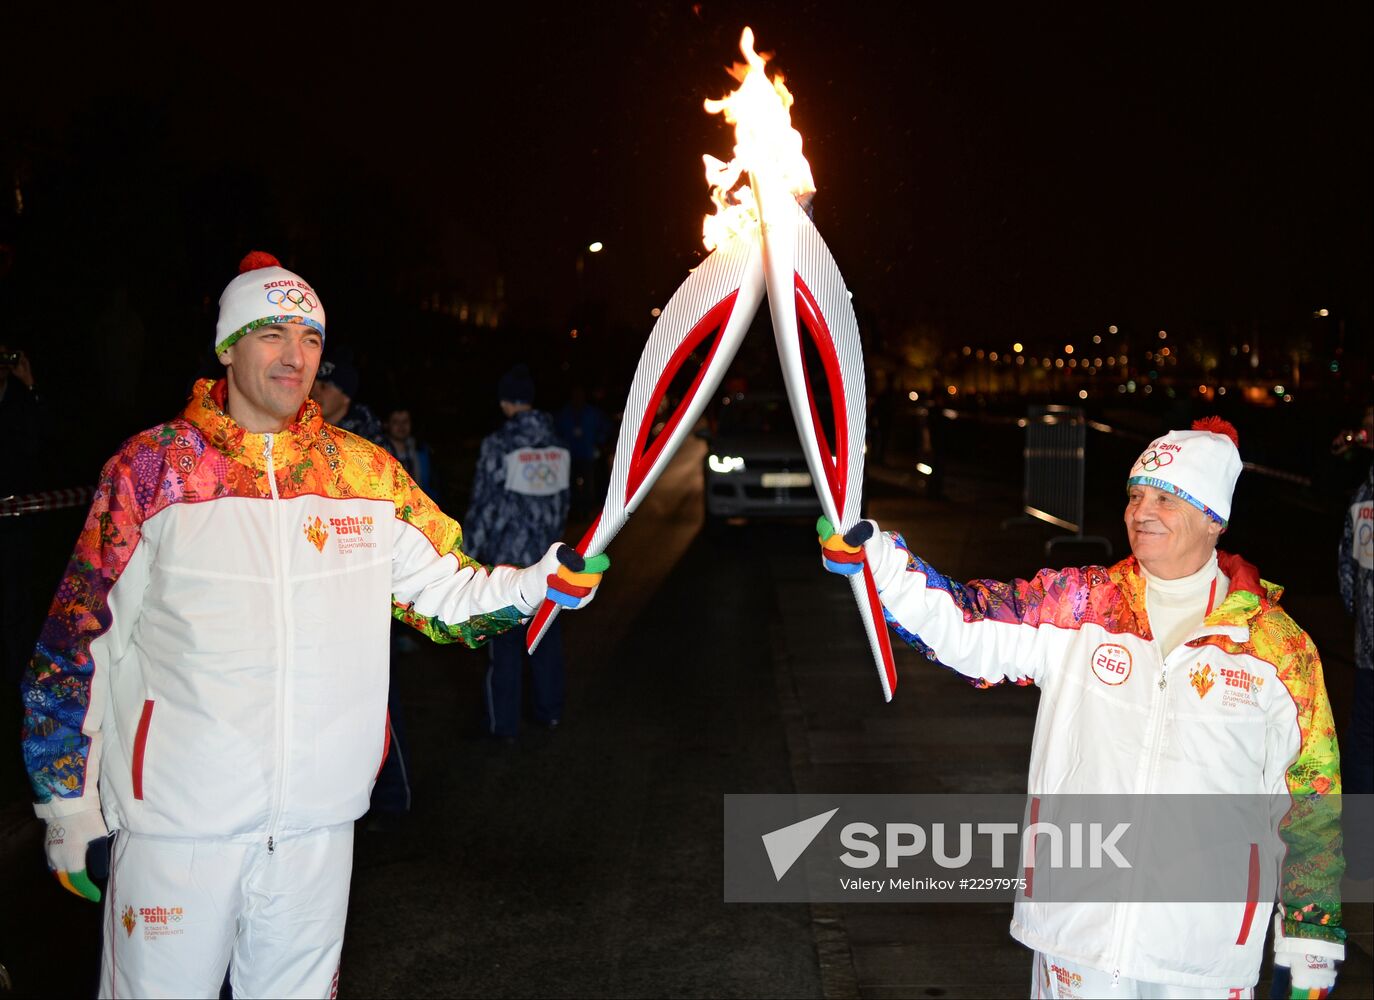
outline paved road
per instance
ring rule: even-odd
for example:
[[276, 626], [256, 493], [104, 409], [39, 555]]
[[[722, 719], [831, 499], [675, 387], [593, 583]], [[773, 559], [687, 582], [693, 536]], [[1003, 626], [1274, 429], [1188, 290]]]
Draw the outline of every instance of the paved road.
[[[722, 791], [791, 790], [788, 749], [779, 712], [765, 608], [771, 599], [768, 563], [700, 540], [700, 444], [694, 441], [613, 545], [613, 579], [587, 612], [564, 616], [570, 687], [566, 723], [556, 734], [528, 731], [515, 748], [452, 736], [454, 727], [470, 728], [479, 710], [483, 656], [455, 650], [420, 653], [402, 674], [402, 692], [415, 742], [416, 802], [412, 823], [401, 833], [361, 835], [340, 991], [351, 996], [542, 995], [820, 995], [821, 985], [806, 907], [726, 906], [722, 901]], [[810, 544], [802, 527], [798, 547]]]

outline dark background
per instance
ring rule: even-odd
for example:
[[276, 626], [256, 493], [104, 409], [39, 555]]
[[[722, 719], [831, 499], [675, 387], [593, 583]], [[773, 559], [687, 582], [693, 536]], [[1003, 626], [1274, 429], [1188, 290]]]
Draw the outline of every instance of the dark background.
[[215, 369], [209, 350], [218, 294], [247, 249], [269, 249], [313, 282], [329, 309], [331, 346], [353, 344], [363, 362], [365, 401], [410, 401], [430, 437], [481, 434], [496, 420], [490, 388], [501, 367], [521, 356], [535, 363], [552, 406], [571, 380], [602, 390], [614, 410], [652, 319], [702, 251], [698, 227], [708, 205], [700, 154], [729, 155], [731, 135], [700, 101], [726, 93], [741, 26], [750, 24], [797, 96], [794, 115], [817, 181], [816, 218], [852, 288], [875, 368], [917, 342], [935, 351], [1025, 341], [1028, 352], [1106, 327], [1266, 343], [1266, 366], [1292, 342], [1319, 367], [1339, 352], [1368, 355], [1371, 265], [1369, 7], [1334, 6], [1303, 15], [1238, 6], [1124, 8], [660, 2], [548, 7], [237, 9], [213, 17], [179, 6], [7, 12], [1, 67], [0, 336], [28, 349], [39, 382], [62, 392], [62, 461], [52, 486], [87, 481], [119, 439], [175, 410], [194, 374]]

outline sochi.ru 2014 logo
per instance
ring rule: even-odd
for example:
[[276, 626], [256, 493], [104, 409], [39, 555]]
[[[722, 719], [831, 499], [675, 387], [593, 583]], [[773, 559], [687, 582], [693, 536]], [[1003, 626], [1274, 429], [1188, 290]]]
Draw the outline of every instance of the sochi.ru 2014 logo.
[[1189, 681], [1201, 699], [1205, 697], [1215, 684], [1215, 676], [1210, 665], [1198, 665], [1189, 671]]
[[318, 551], [322, 552], [329, 535], [329, 530], [318, 516], [304, 523], [304, 534], [308, 541], [315, 546]]
[[[149, 941], [165, 937], [183, 935], [184, 929], [180, 926], [184, 917], [184, 908], [179, 906], [142, 906], [137, 909], [137, 920], [142, 922], [144, 940]], [[126, 930], [132, 936], [131, 926], [135, 915], [126, 908], [125, 919]]]
[[127, 936], [131, 937], [137, 922], [137, 918], [133, 909], [131, 906], [126, 906], [123, 911], [121, 917], [121, 921], [126, 931]]

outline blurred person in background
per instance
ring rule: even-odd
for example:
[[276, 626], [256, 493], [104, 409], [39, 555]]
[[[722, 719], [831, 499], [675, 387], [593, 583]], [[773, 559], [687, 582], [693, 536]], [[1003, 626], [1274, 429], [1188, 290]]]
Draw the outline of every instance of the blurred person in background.
[[[384, 832], [395, 828], [411, 810], [413, 802], [411, 755], [399, 685], [395, 670], [395, 657], [416, 652], [419, 646], [411, 631], [393, 622], [391, 646], [392, 662], [388, 701], [388, 721], [391, 737], [391, 750], [373, 789], [367, 829], [371, 832]], [[436, 495], [432, 458], [427, 444], [417, 444], [412, 435], [411, 415], [407, 408], [391, 408], [383, 424], [384, 436], [382, 444], [402, 466], [425, 495], [433, 499]], [[371, 412], [357, 404], [352, 404], [347, 415], [354, 416], [360, 410], [369, 416]]]
[[383, 445], [401, 464], [412, 478], [426, 494], [432, 497], [436, 496], [436, 478], [431, 450], [427, 443], [417, 441], [413, 435], [413, 424], [411, 412], [407, 406], [391, 407], [383, 424], [385, 435]]
[[555, 429], [569, 451], [571, 459], [571, 515], [578, 519], [590, 516], [601, 508], [603, 497], [602, 473], [603, 463], [603, 450], [613, 431], [613, 425], [602, 410], [588, 400], [585, 388], [578, 383], [570, 389], [568, 402], [555, 417]]
[[[547, 413], [534, 409], [535, 386], [528, 368], [522, 363], [505, 372], [499, 379], [496, 396], [506, 422], [481, 443], [468, 511], [464, 521], [468, 551], [484, 561], [497, 564], [520, 564], [528, 552], [544, 549], [562, 536], [569, 510], [570, 458]], [[524, 633], [515, 630], [494, 638], [490, 646], [490, 662], [485, 681], [486, 733], [509, 744], [519, 734], [522, 705], [522, 676], [526, 659], [530, 662], [532, 711], [536, 722], [553, 730], [562, 722], [564, 707], [564, 666], [560, 622], [555, 619], [532, 656], [527, 654]]]
[[[1365, 477], [1348, 502], [1338, 557], [1339, 587], [1346, 608], [1355, 618], [1355, 673], [1351, 717], [1344, 743], [1344, 791], [1348, 794], [1374, 794], [1374, 460], [1374, 406], [1367, 406], [1360, 426], [1338, 434], [1332, 452], [1365, 462]], [[1374, 844], [1367, 839], [1346, 839], [1350, 877], [1364, 880], [1374, 875]]]
[[341, 349], [322, 362], [310, 396], [319, 404], [324, 421], [378, 445], [384, 445], [385, 437], [381, 423], [371, 409], [355, 400], [360, 387], [360, 375], [350, 353]]
[[[419, 648], [411, 637], [402, 633], [393, 622], [390, 646], [387, 724], [388, 752], [372, 791], [366, 828], [368, 832], [386, 832], [395, 829], [412, 807], [411, 757], [395, 671], [394, 655]], [[328, 358], [321, 361], [310, 395], [319, 405], [324, 421], [376, 444], [385, 446], [386, 440], [382, 425], [369, 407], [355, 400], [362, 380], [350, 350], [340, 348], [331, 351]], [[422, 491], [432, 499], [432, 494], [421, 484]]]

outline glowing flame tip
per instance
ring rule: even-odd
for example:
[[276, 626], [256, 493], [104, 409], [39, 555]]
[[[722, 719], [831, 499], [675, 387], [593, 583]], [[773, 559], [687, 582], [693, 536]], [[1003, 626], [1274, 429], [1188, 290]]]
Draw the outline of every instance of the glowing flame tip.
[[766, 176], [770, 185], [781, 187], [800, 199], [815, 191], [810, 168], [801, 150], [802, 137], [791, 125], [790, 114], [793, 98], [779, 73], [769, 80], [765, 66], [768, 57], [756, 52], [752, 28], [744, 27], [739, 46], [746, 61], [727, 70], [739, 83], [739, 88], [719, 100], [706, 99], [702, 106], [710, 114], [722, 114], [727, 123], [735, 126], [736, 139], [733, 158], [728, 164], [710, 155], [702, 157], [716, 212], [704, 219], [703, 236], [708, 251], [758, 224], [753, 195], [745, 173]]

